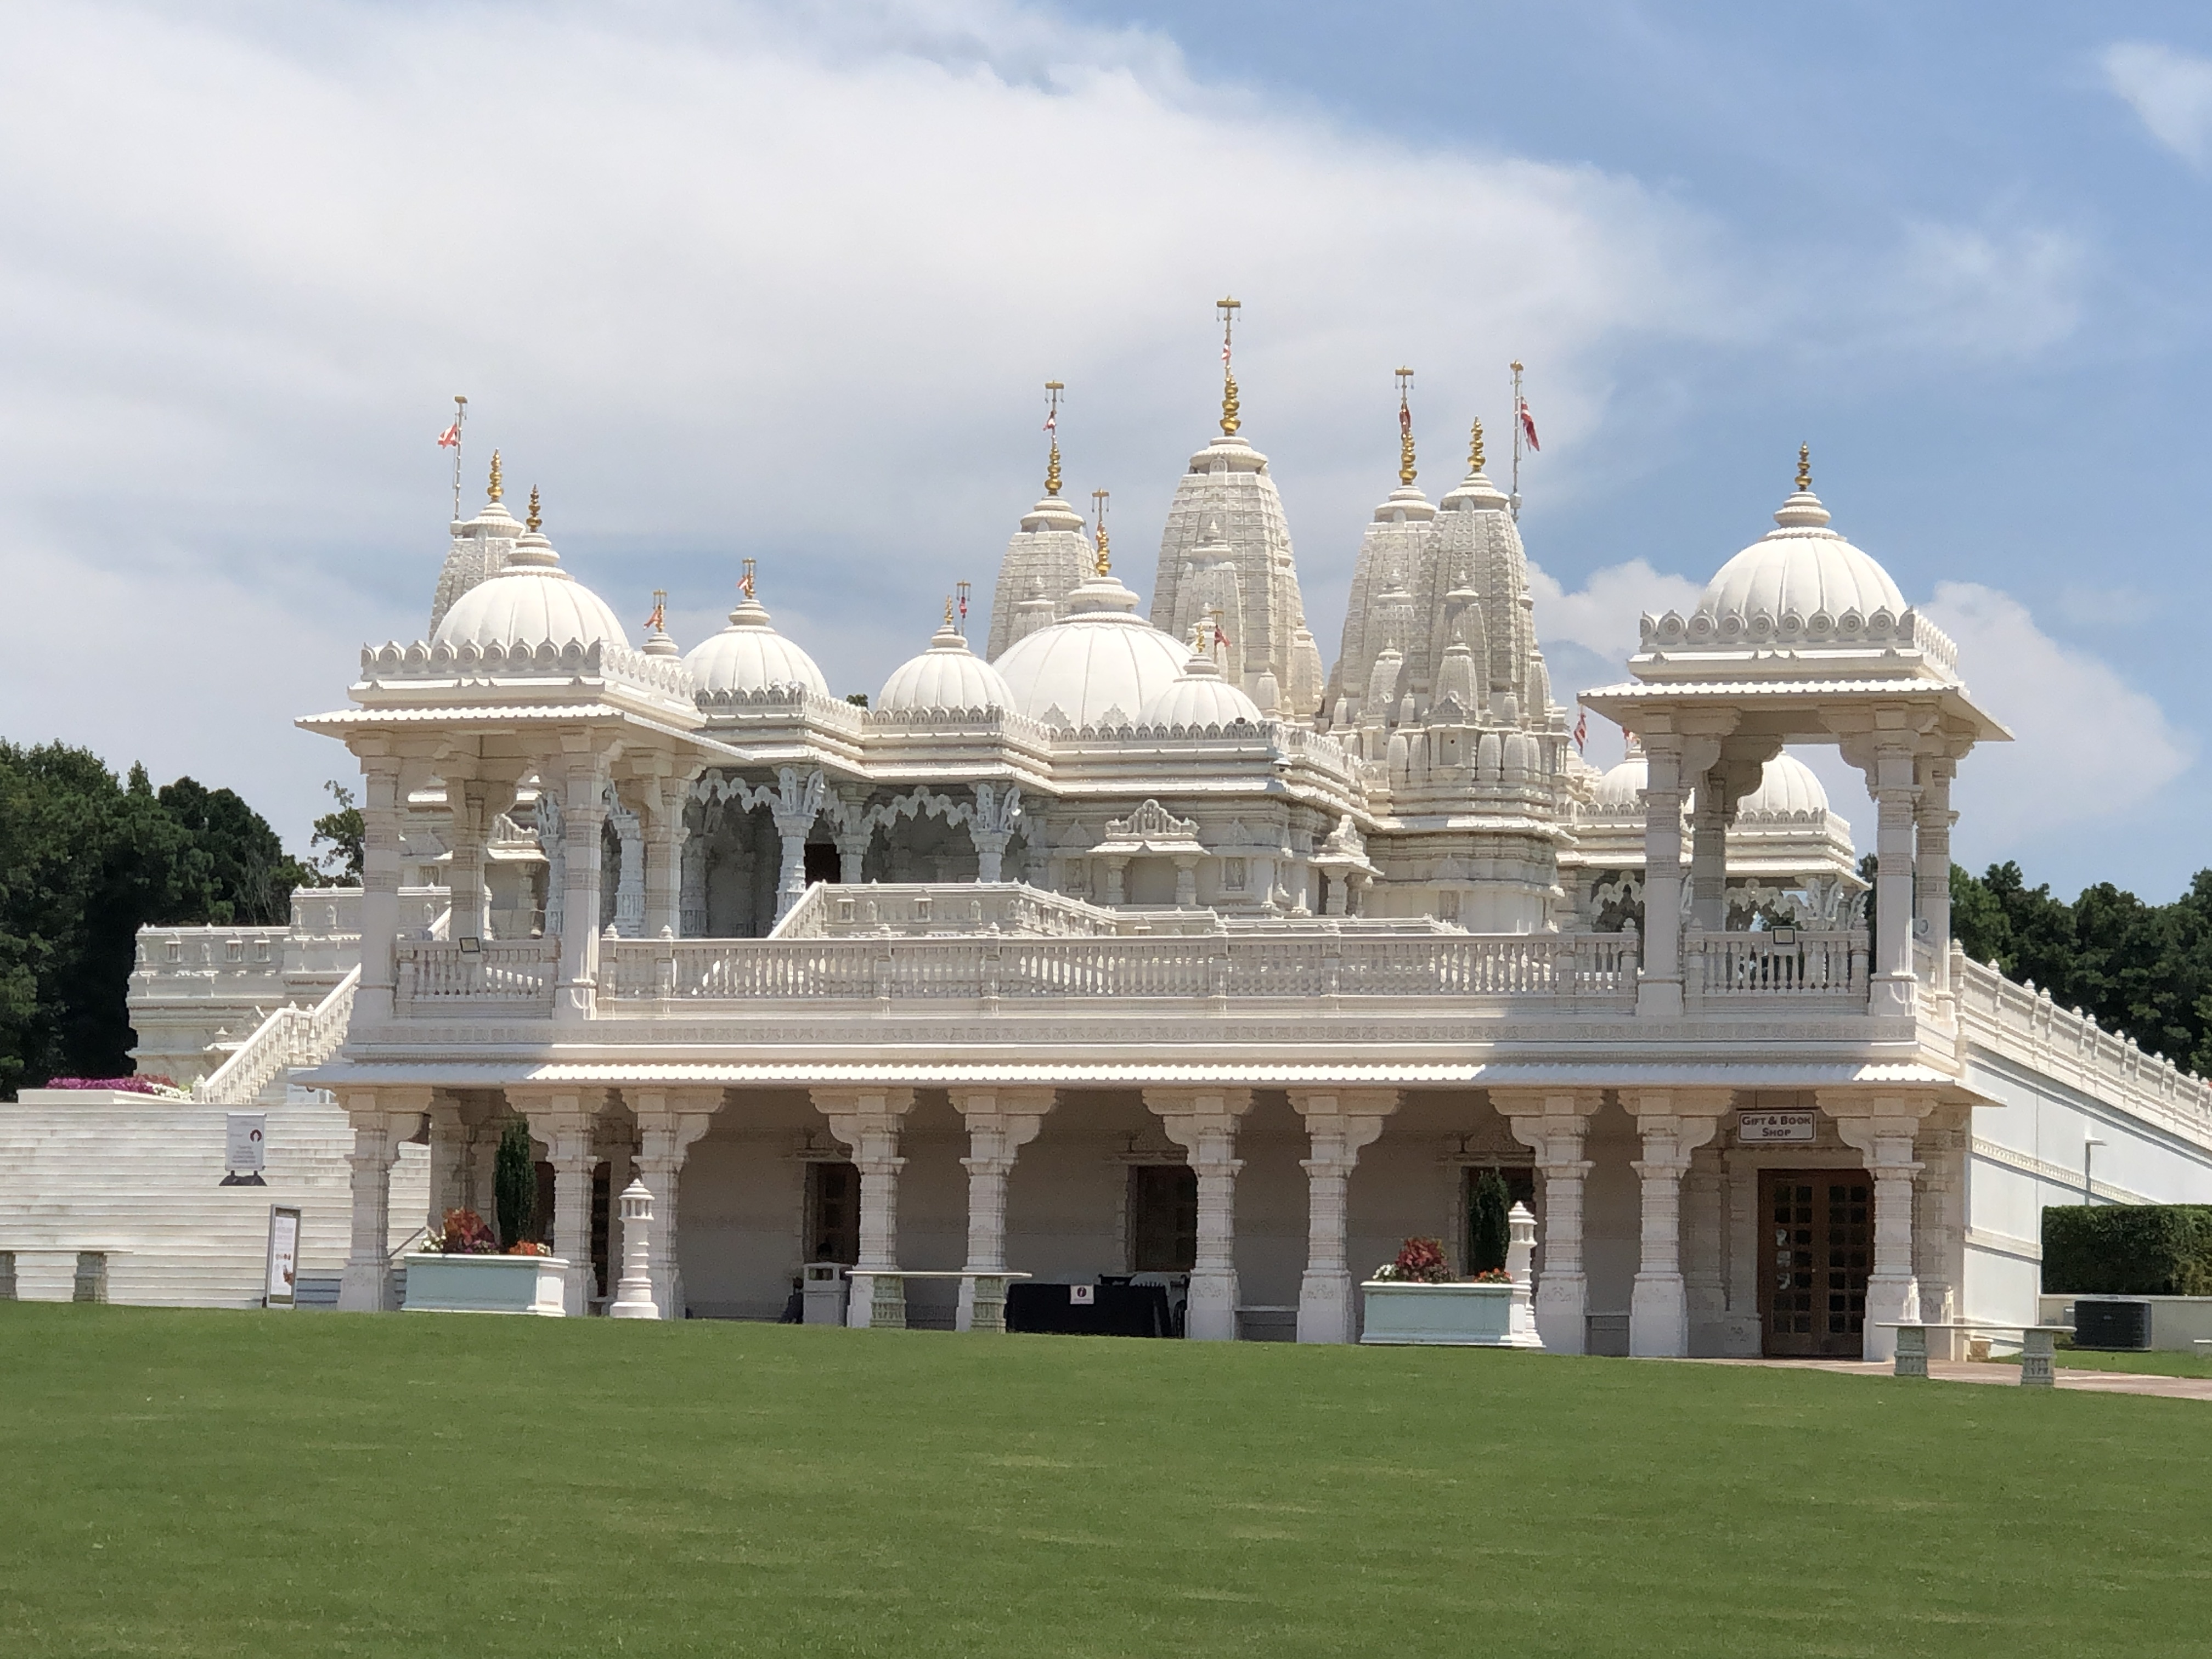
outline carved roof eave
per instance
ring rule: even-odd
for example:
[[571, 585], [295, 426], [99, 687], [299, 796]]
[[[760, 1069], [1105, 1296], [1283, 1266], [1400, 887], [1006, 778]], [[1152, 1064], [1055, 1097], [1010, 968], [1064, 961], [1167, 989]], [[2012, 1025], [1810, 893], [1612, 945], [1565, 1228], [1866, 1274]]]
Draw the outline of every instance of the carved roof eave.
[[1129, 836], [1100, 842], [1086, 850], [1085, 856], [1173, 856], [1200, 857], [1207, 856], [1207, 848], [1195, 838], [1174, 838], [1144, 836]]
[[1869, 677], [1844, 679], [1759, 679], [1618, 684], [1578, 693], [1578, 702], [1632, 730], [1645, 730], [1647, 714], [1668, 710], [1717, 710], [1737, 705], [1746, 716], [1741, 730], [1812, 742], [1830, 742], [1837, 733], [1829, 721], [1833, 715], [1866, 716], [1882, 705], [1933, 706], [1956, 735], [1978, 741], [2011, 741], [2011, 732], [1974, 702], [1963, 684], [1917, 678]]
[[414, 707], [374, 707], [298, 717], [297, 727], [345, 740], [355, 734], [386, 732], [434, 737], [442, 731], [469, 734], [611, 723], [651, 733], [717, 763], [757, 764], [756, 754], [721, 742], [698, 731], [646, 716], [635, 710], [605, 702], [591, 702], [544, 705], [489, 705]]
[[1553, 820], [1482, 814], [1397, 815], [1387, 813], [1375, 817], [1369, 835], [1404, 836], [1476, 833], [1488, 835], [1506, 835], [1540, 839], [1564, 845], [1573, 842], [1573, 831], [1567, 826]]

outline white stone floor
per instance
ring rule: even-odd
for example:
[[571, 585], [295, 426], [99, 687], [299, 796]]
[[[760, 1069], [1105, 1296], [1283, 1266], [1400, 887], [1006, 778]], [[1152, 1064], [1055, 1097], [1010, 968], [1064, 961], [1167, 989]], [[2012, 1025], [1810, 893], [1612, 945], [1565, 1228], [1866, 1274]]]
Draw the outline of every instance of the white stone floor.
[[[2057, 1389], [2089, 1392], [2140, 1395], [2212, 1401], [2212, 1378], [2060, 1368], [2054, 1371]], [[1780, 1359], [1699, 1359], [1690, 1363], [1821, 1370], [1839, 1374], [1893, 1377], [1893, 1367], [1887, 1362]], [[2012, 1364], [1951, 1362], [1930, 1362], [1930, 1376], [1935, 1381], [2018, 1385], [2019, 1369]]]

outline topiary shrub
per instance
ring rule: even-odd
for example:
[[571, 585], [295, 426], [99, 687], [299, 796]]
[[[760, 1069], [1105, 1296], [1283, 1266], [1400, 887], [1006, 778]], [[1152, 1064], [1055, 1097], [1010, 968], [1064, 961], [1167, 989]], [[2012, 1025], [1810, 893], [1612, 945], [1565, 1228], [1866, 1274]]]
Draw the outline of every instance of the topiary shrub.
[[526, 1122], [518, 1118], [508, 1121], [497, 1149], [495, 1169], [495, 1200], [502, 1245], [508, 1247], [536, 1239], [538, 1182], [532, 1146]]
[[2212, 1295], [2212, 1205], [2048, 1206], [2042, 1212], [2042, 1285], [2045, 1294], [2168, 1295]]
[[1469, 1273], [1477, 1274], [1504, 1267], [1510, 1243], [1509, 1212], [1512, 1204], [1510, 1191], [1500, 1172], [1493, 1168], [1482, 1170], [1475, 1181], [1470, 1203], [1470, 1234]]

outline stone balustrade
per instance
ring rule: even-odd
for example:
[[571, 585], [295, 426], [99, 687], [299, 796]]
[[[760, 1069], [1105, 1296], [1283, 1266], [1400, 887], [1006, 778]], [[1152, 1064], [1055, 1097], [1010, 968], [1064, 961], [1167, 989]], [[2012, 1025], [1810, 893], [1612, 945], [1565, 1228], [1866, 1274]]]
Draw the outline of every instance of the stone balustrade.
[[1770, 1000], [1795, 1004], [1814, 1000], [1863, 1003], [1867, 998], [1869, 939], [1864, 929], [1817, 930], [1796, 928], [1757, 933], [1689, 930], [1684, 939], [1685, 1009], [1717, 999]]
[[501, 1005], [550, 1008], [559, 968], [560, 943], [557, 938], [512, 941], [481, 941], [475, 949], [464, 948], [471, 941], [402, 940], [397, 945], [396, 1006], [418, 1012], [434, 1012], [442, 1006]]

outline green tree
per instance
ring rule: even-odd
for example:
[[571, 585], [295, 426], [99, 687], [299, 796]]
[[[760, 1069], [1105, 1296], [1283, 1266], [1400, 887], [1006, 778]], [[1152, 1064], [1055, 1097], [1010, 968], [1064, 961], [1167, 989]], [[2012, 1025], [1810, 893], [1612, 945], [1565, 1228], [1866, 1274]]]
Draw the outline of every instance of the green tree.
[[362, 814], [351, 791], [334, 779], [325, 785], [336, 804], [334, 810], [314, 819], [310, 846], [316, 850], [318, 873], [322, 884], [359, 885], [363, 875], [365, 830]]
[[495, 1155], [494, 1187], [497, 1223], [502, 1248], [538, 1238], [536, 1210], [538, 1185], [534, 1154], [528, 1127], [524, 1119], [509, 1119], [502, 1135]]
[[1476, 1178], [1470, 1202], [1470, 1246], [1468, 1267], [1472, 1273], [1504, 1267], [1510, 1244], [1510, 1192], [1498, 1170], [1485, 1168]]

